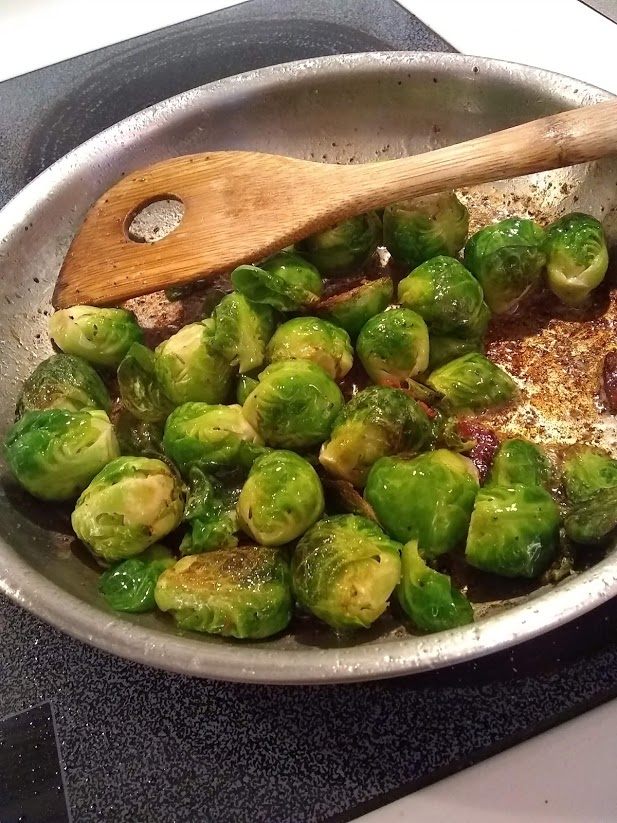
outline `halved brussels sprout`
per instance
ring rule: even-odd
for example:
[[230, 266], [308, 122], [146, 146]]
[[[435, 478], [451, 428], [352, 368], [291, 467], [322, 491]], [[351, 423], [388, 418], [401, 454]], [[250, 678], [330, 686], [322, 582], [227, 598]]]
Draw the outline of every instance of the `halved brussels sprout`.
[[336, 417], [329, 440], [322, 446], [319, 458], [320, 462], [328, 472], [359, 487], [363, 487], [371, 467], [381, 457], [402, 452], [417, 452], [427, 445], [431, 432], [430, 422], [425, 412], [417, 402], [401, 391], [383, 386], [372, 386], [361, 391], [352, 398]]
[[210, 319], [204, 321], [190, 324], [184, 327], [171, 337], [159, 345], [155, 351], [155, 370], [156, 376], [164, 392], [175, 405], [196, 401], [215, 404], [226, 401], [232, 382], [232, 369], [228, 361], [214, 346], [214, 321]]
[[323, 285], [319, 272], [313, 265], [294, 252], [282, 251], [270, 257], [258, 266], [248, 265], [239, 266], [230, 274], [233, 288], [255, 303], [266, 304], [283, 311], [295, 311], [303, 307], [314, 304], [322, 293]]
[[259, 381], [256, 379], [247, 375], [240, 374], [236, 384], [236, 400], [239, 405], [243, 405], [250, 394], [257, 386]]
[[170, 550], [161, 545], [154, 545], [138, 556], [121, 562], [103, 573], [99, 580], [98, 589], [109, 606], [114, 610], [135, 613], [141, 613], [153, 610], [156, 606], [154, 593], [157, 580], [164, 570], [174, 565], [176, 561]]
[[390, 277], [383, 277], [378, 279], [365, 281], [351, 290], [325, 298], [310, 308], [316, 314], [333, 322], [347, 331], [351, 338], [355, 340], [363, 327], [370, 318], [384, 311], [391, 302], [393, 297], [393, 284]]
[[53, 355], [39, 364], [23, 384], [16, 406], [16, 418], [21, 417], [25, 412], [49, 409], [63, 409], [69, 411], [80, 411], [90, 409], [98, 409], [109, 412], [111, 408], [111, 400], [106, 386], [91, 365], [81, 358], [63, 353]]
[[489, 484], [512, 487], [520, 484], [528, 486], [534, 485], [541, 486], [547, 486], [551, 477], [551, 465], [547, 457], [539, 446], [529, 441], [518, 438], [503, 440], [495, 454], [488, 479]]
[[159, 457], [163, 456], [163, 447], [162, 443], [164, 430], [163, 424], [159, 422], [149, 422], [139, 419], [125, 409], [121, 409], [118, 413], [114, 415], [113, 422], [121, 455], [130, 456]]
[[482, 354], [485, 350], [481, 339], [464, 339], [451, 336], [443, 336], [429, 334], [429, 360], [428, 371], [432, 372], [441, 366], [466, 354], [474, 352]]
[[401, 568], [399, 553], [401, 546], [387, 537], [375, 523], [361, 516], [349, 514], [326, 518], [316, 523], [301, 539], [293, 555], [291, 567], [293, 588], [299, 604], [332, 627], [341, 630], [370, 626], [385, 610], [392, 592], [400, 580]]
[[449, 577], [430, 568], [419, 554], [417, 541], [411, 541], [403, 546], [401, 554], [401, 580], [397, 588], [398, 599], [401, 607], [417, 628], [426, 632], [438, 632], [472, 623], [474, 618], [472, 607], [465, 595], [453, 586]]
[[423, 556], [432, 557], [448, 552], [465, 540], [478, 485], [478, 474], [472, 462], [459, 454], [441, 449], [410, 459], [399, 457], [383, 457], [375, 463], [369, 474], [365, 490], [365, 498], [371, 505], [386, 532], [401, 543], [417, 540]]
[[547, 279], [550, 289], [568, 306], [580, 306], [594, 289], [603, 281], [609, 262], [608, 251], [603, 226], [598, 220], [584, 213], [572, 213], [564, 216], [552, 223], [547, 229], [545, 248], [547, 259]]
[[464, 259], [465, 265], [479, 281], [483, 289], [485, 300], [493, 313], [500, 314], [514, 309], [526, 293], [539, 282], [541, 272], [546, 262], [546, 255], [544, 249], [545, 231], [531, 219], [509, 218], [478, 231], [470, 238], [465, 248]]
[[178, 477], [160, 460], [141, 457], [120, 457], [107, 464], [96, 476], [78, 499], [71, 521], [76, 535], [96, 557], [106, 562], [113, 562], [139, 554], [174, 530], [181, 521], [184, 502], [182, 485]]
[[472, 352], [447, 363], [432, 372], [426, 381], [428, 386], [443, 396], [443, 403], [450, 411], [483, 410], [492, 407], [503, 405], [515, 397], [516, 387], [509, 375], [482, 354]]
[[360, 269], [369, 261], [374, 254], [381, 239], [381, 221], [376, 212], [372, 211], [348, 219], [330, 228], [312, 235], [296, 244], [295, 248], [325, 276], [336, 276]]
[[328, 321], [315, 317], [298, 317], [285, 322], [276, 330], [267, 347], [267, 362], [276, 362], [286, 360], [310, 360], [323, 368], [333, 379], [338, 380], [348, 373], [353, 363], [353, 350], [349, 336], [345, 330]]
[[477, 496], [468, 534], [465, 556], [468, 563], [478, 569], [507, 577], [535, 578], [549, 566], [557, 547], [559, 524], [559, 508], [549, 493], [541, 486], [527, 486], [518, 484], [509, 487], [491, 485], [480, 490]]
[[233, 292], [224, 297], [214, 310], [212, 315], [215, 325], [213, 344], [222, 353], [232, 366], [238, 366], [240, 373], [259, 368], [264, 364], [266, 346], [275, 329], [274, 311], [270, 305], [253, 303], [242, 294]]
[[367, 373], [376, 384], [403, 387], [408, 379], [413, 378], [427, 369], [429, 357], [429, 343], [428, 330], [425, 322], [417, 313], [405, 308], [395, 308], [377, 315], [369, 320], [360, 332], [357, 343], [357, 353]]
[[469, 215], [466, 207], [461, 203], [453, 192], [444, 192], [397, 203], [389, 206], [385, 209], [383, 217], [383, 230], [384, 244], [396, 262], [410, 269], [437, 255], [455, 256], [465, 244], [469, 227]]
[[164, 421], [174, 407], [164, 392], [155, 372], [155, 366], [156, 358], [154, 352], [139, 343], [135, 343], [130, 348], [118, 367], [117, 376], [120, 393], [124, 407], [136, 417], [147, 422], [159, 422]]
[[292, 608], [289, 569], [283, 551], [251, 544], [230, 549], [223, 549], [183, 558], [159, 577], [155, 591], [156, 604], [162, 611], [171, 613], [178, 627], [183, 629], [244, 639], [261, 639], [282, 631], [291, 620]]
[[320, 480], [310, 463], [292, 451], [276, 450], [267, 453], [258, 458], [253, 465], [248, 478], [240, 494], [237, 510], [240, 524], [244, 531], [262, 546], [280, 546], [290, 542], [300, 536], [322, 516], [324, 508], [324, 497]]
[[568, 501], [572, 503], [578, 503], [588, 498], [593, 494], [598, 491], [617, 487], [617, 461], [607, 453], [591, 447], [582, 445], [577, 445], [569, 449], [563, 460], [563, 479]]
[[40, 499], [57, 501], [74, 499], [106, 464], [118, 457], [119, 449], [113, 427], [106, 413], [101, 410], [87, 410], [74, 412], [58, 409], [26, 412], [9, 430], [5, 439], [5, 452], [10, 469], [20, 484], [29, 492]]
[[189, 490], [185, 505], [183, 519], [189, 523], [190, 530], [183, 539], [179, 549], [183, 555], [194, 554], [221, 548], [234, 548], [238, 542], [236, 534], [239, 528], [236, 510], [240, 489], [235, 482], [225, 483], [211, 476], [206, 475], [201, 469], [195, 466], [188, 471]]
[[164, 452], [179, 468], [182, 473], [186, 473], [194, 464], [212, 468], [226, 466], [237, 466], [250, 467], [263, 442], [247, 421], [240, 405], [211, 405], [193, 402], [181, 405], [174, 410], [166, 421], [163, 443]]
[[450, 335], [461, 338], [476, 339], [483, 336], [490, 320], [490, 311], [483, 298], [482, 288], [476, 278], [459, 262], [451, 257], [437, 256], [421, 264], [398, 284], [398, 299], [403, 306], [416, 312], [424, 319], [431, 334], [442, 335]]
[[258, 432], [268, 445], [278, 448], [303, 449], [321, 444], [329, 436], [334, 420], [344, 403], [340, 389], [323, 369], [310, 361], [281, 361], [268, 366], [260, 376], [258, 385], [248, 397], [243, 407], [243, 412], [250, 425]]
[[132, 345], [143, 341], [143, 334], [133, 313], [124, 309], [114, 308], [100, 308], [88, 306], [75, 306], [71, 308], [57, 311], [51, 317], [49, 323], [49, 335], [59, 348], [66, 353], [82, 357], [94, 365], [106, 367], [117, 367]]

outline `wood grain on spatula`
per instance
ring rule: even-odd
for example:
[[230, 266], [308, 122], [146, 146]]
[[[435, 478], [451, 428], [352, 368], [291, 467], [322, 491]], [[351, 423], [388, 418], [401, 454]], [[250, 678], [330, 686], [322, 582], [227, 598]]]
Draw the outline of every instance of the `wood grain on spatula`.
[[[425, 154], [390, 161], [351, 166], [333, 165], [252, 152], [216, 152], [177, 157], [133, 173], [108, 190], [92, 207], [74, 239], [60, 273], [53, 299], [54, 307], [62, 308], [77, 304], [107, 305], [172, 286], [177, 286], [251, 262], [348, 217], [405, 198], [562, 167], [617, 153], [617, 101], [611, 101], [555, 115]], [[181, 200], [186, 208], [182, 222], [173, 232], [155, 243], [135, 242], [128, 237], [128, 227], [135, 213], [149, 203], [168, 197]]]

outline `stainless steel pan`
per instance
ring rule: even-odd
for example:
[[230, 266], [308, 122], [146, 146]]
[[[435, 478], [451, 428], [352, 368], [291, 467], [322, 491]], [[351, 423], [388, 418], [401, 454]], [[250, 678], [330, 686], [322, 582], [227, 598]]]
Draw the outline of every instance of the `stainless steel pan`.
[[[264, 69], [214, 83], [167, 100], [116, 125], [76, 149], [36, 179], [0, 213], [0, 422], [3, 434], [11, 421], [19, 383], [50, 350], [45, 331], [51, 291], [68, 245], [90, 203], [123, 174], [166, 157], [197, 151], [224, 149], [252, 149], [334, 162], [360, 162], [424, 151], [569, 108], [609, 98], [609, 94], [573, 80], [533, 68], [449, 54], [381, 53], [323, 58]], [[574, 618], [617, 593], [617, 556], [610, 553], [593, 567], [554, 586], [517, 597], [481, 604], [475, 625], [427, 637], [412, 636], [390, 616], [352, 640], [341, 640], [300, 621], [292, 634], [273, 641], [248, 644], [178, 633], [164, 616], [120, 616], [107, 610], [96, 592], [97, 570], [71, 541], [66, 514], [29, 501], [16, 490], [3, 467], [4, 478], [0, 499], [0, 591], [58, 628], [110, 652], [148, 664], [199, 676], [254, 682], [313, 683], [389, 677], [447, 665], [519, 643]], [[613, 335], [614, 307], [611, 300], [605, 318], [595, 323], [593, 335], [580, 327], [573, 358], [563, 357], [572, 328], [567, 316], [551, 325], [539, 354], [532, 337], [518, 335], [516, 354], [524, 359], [537, 392], [516, 423], [542, 439], [564, 441], [582, 436], [614, 447], [613, 427], [597, 411], [593, 402], [602, 348]], [[510, 214], [533, 214], [547, 220], [567, 210], [583, 209], [603, 219], [612, 246], [617, 239], [617, 162], [605, 162], [519, 179], [465, 193], [478, 223]], [[155, 299], [141, 305], [144, 322], [154, 324], [170, 320]], [[495, 342], [495, 357], [513, 357], [503, 339]], [[567, 360], [587, 365], [571, 374]]]

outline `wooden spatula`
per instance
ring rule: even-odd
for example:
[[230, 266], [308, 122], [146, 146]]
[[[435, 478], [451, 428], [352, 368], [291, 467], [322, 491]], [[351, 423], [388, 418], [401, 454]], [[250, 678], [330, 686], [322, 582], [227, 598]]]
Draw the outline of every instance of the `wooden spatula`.
[[[617, 153], [617, 101], [611, 101], [552, 116], [429, 153], [386, 162], [347, 166], [326, 164], [252, 152], [216, 152], [182, 156], [147, 167], [120, 181], [96, 202], [87, 215], [70, 248], [56, 286], [53, 302], [57, 309], [77, 304], [106, 305], [229, 270], [242, 263], [254, 262], [287, 245], [350, 216], [405, 198], [562, 167]], [[185, 205], [184, 219], [175, 230], [156, 243], [133, 242], [127, 232], [133, 216], [146, 204], [172, 197]]]

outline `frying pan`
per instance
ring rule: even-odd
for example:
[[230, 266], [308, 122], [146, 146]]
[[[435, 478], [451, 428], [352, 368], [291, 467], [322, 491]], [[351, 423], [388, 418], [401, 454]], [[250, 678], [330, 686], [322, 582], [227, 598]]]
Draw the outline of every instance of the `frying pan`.
[[[549, 72], [513, 64], [451, 54], [390, 52], [318, 58], [254, 71], [188, 91], [134, 115], [84, 143], [39, 176], [0, 212], [0, 434], [10, 426], [21, 381], [51, 351], [46, 330], [53, 286], [68, 246], [90, 204], [125, 173], [171, 156], [209, 150], [248, 149], [332, 162], [363, 162], [429, 150], [574, 107], [610, 99], [609, 93]], [[185, 674], [238, 681], [278, 683], [314, 683], [384, 678], [445, 666], [517, 644], [577, 617], [617, 593], [617, 556], [610, 549], [588, 567], [554, 585], [478, 594], [475, 624], [430, 636], [414, 636], [391, 615], [383, 617], [369, 631], [344, 639], [299, 618], [285, 637], [250, 644], [179, 632], [165, 615], [122, 616], [107, 609], [97, 591], [98, 570], [71, 537], [67, 510], [33, 501], [16, 488], [3, 462], [0, 495], [0, 592], [63, 631], [114, 654]], [[526, 398], [513, 417], [496, 417], [494, 423], [503, 431], [523, 432], [543, 442], [562, 443], [584, 440], [617, 450], [615, 427], [597, 403], [600, 360], [613, 339], [617, 308], [609, 283], [585, 323], [564, 311], [549, 315], [533, 305], [523, 322], [504, 321], [491, 341], [488, 353], [526, 383]], [[617, 241], [617, 161], [612, 159], [464, 191], [475, 227], [509, 215], [533, 216], [545, 223], [568, 211], [586, 211], [603, 220], [611, 248]], [[183, 323], [182, 308], [155, 295], [134, 304], [143, 324], [154, 329]]]

